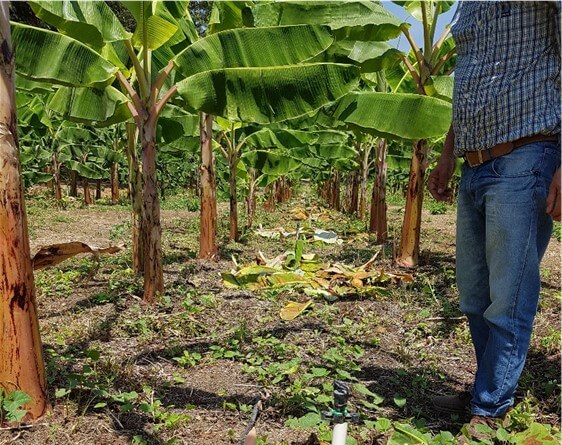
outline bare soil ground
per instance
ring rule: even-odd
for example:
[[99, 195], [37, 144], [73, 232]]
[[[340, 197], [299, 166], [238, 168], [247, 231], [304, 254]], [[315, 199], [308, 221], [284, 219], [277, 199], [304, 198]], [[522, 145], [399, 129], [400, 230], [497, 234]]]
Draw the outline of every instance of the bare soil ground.
[[[454, 277], [455, 215], [452, 207], [437, 215], [424, 209], [420, 266], [414, 272], [415, 284], [391, 287], [384, 294], [334, 301], [315, 300], [312, 308], [291, 322], [281, 321], [277, 312], [290, 299], [303, 300], [304, 295], [289, 291], [270, 294], [225, 288], [219, 273], [232, 268], [231, 254], [241, 262], [251, 261], [259, 249], [269, 258], [292, 247], [292, 240], [266, 240], [250, 232], [241, 243], [227, 243], [227, 208], [221, 204], [219, 214], [221, 260], [215, 263], [197, 261], [198, 226], [197, 213], [184, 210], [162, 211], [164, 265], [168, 296], [158, 306], [149, 309], [141, 305], [142, 281], [132, 273], [130, 251], [104, 258], [98, 266], [88, 256], [36, 274], [38, 303], [53, 412], [30, 428], [0, 431], [0, 444], [173, 444], [208, 445], [237, 443], [249, 420], [257, 395], [265, 391], [268, 398], [256, 425], [262, 444], [313, 444], [312, 430], [290, 427], [284, 422], [307, 413], [304, 393], [330, 380], [318, 378], [299, 388], [306, 378], [274, 364], [285, 364], [298, 357], [302, 369], [325, 366], [332, 376], [337, 368], [349, 371], [356, 380], [385, 399], [374, 408], [352, 405], [369, 419], [386, 418], [392, 420], [421, 419], [430, 431], [448, 430], [456, 433], [466, 418], [437, 415], [429, 405], [430, 396], [464, 389], [470, 384], [475, 367], [466, 322], [458, 310]], [[521, 381], [518, 399], [525, 404], [525, 411], [541, 422], [560, 427], [560, 242], [554, 235], [542, 265], [544, 287], [528, 362]], [[32, 249], [57, 242], [76, 240], [99, 246], [130, 241], [129, 210], [104, 206], [58, 210], [35, 200], [28, 206]], [[347, 240], [340, 246], [310, 245], [306, 248], [326, 261], [362, 265], [380, 248], [366, 236], [356, 235], [362, 223], [338, 213], [326, 212], [327, 217], [312, 221], [315, 226], [335, 230]], [[296, 227], [298, 222], [290, 219], [291, 208], [304, 202], [292, 202], [271, 213], [260, 212], [257, 221], [267, 227]], [[389, 210], [391, 235], [397, 238], [403, 214], [398, 205]], [[392, 239], [378, 258], [377, 267], [392, 270]], [[381, 433], [365, 431], [362, 444], [385, 443]], [[110, 396], [135, 392], [130, 402]], [[344, 361], [326, 355], [338, 350]], [[287, 377], [275, 383], [275, 375]]]

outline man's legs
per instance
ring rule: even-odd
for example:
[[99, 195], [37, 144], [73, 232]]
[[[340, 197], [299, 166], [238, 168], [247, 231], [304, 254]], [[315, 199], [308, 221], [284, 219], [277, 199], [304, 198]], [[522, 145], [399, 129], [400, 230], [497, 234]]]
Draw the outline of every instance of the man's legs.
[[540, 289], [539, 263], [548, 243], [552, 226], [551, 219], [545, 213], [545, 202], [548, 185], [559, 162], [559, 153], [553, 143], [537, 143], [518, 148], [511, 153], [474, 169], [464, 168], [459, 196], [457, 254], [457, 276], [461, 309], [468, 317], [478, 364], [473, 390], [472, 415], [495, 417], [502, 416], [513, 403], [513, 397], [526, 357]]

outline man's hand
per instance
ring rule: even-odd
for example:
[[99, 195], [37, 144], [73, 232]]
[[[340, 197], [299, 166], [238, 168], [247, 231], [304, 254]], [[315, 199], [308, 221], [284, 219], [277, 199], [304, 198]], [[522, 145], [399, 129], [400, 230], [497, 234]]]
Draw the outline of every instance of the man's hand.
[[437, 166], [434, 168], [429, 177], [428, 188], [432, 196], [438, 201], [442, 201], [451, 203], [453, 200], [453, 194], [452, 190], [448, 185], [451, 178], [454, 172], [455, 166], [455, 159], [453, 155], [443, 154], [439, 159]]
[[552, 181], [550, 185], [546, 203], [546, 212], [552, 216], [555, 221], [561, 221], [561, 172], [559, 167], [555, 173]]

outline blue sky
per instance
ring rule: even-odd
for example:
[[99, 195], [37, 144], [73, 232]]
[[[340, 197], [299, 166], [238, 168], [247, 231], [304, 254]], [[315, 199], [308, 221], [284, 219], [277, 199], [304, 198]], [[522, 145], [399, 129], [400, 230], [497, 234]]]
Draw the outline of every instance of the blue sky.
[[[420, 47], [423, 45], [423, 37], [422, 26], [417, 20], [407, 13], [405, 9], [395, 4], [391, 1], [383, 0], [384, 7], [397, 17], [402, 20], [411, 24], [410, 32], [414, 39]], [[457, 4], [455, 4], [449, 11], [439, 16], [435, 36], [436, 40], [441, 35], [444, 30], [446, 25], [450, 23], [454, 15]], [[397, 45], [400, 50], [409, 51], [410, 47], [406, 39], [402, 35], [401, 37], [389, 42], [392, 45]]]

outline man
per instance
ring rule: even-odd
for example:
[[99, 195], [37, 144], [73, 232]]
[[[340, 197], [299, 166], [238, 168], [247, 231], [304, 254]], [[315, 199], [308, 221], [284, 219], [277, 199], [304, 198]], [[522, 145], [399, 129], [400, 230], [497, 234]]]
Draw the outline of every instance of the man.
[[433, 402], [436, 409], [457, 413], [469, 406], [472, 414], [471, 425], [482, 423], [490, 424], [503, 417], [514, 402], [514, 395], [525, 361], [538, 302], [540, 284], [539, 265], [551, 235], [553, 218], [560, 222], [561, 209], [560, 142], [560, 7], [558, 2], [471, 2], [460, 2], [452, 28], [458, 54], [453, 99], [453, 121], [437, 166], [430, 174], [428, 188], [437, 201], [452, 201], [452, 192], [448, 185], [453, 173], [456, 157], [464, 157], [458, 201], [457, 248], [457, 281], [461, 310], [467, 315], [476, 357], [477, 369], [471, 393], [463, 395], [434, 397]]

